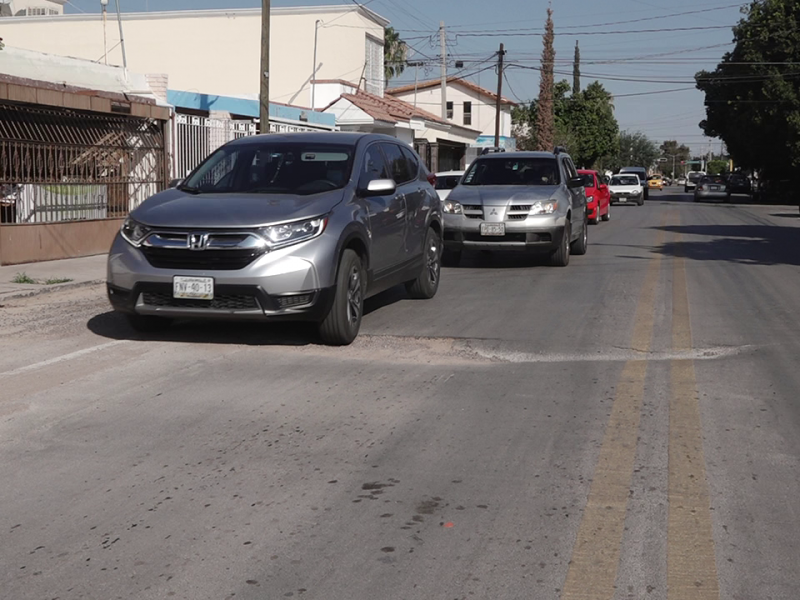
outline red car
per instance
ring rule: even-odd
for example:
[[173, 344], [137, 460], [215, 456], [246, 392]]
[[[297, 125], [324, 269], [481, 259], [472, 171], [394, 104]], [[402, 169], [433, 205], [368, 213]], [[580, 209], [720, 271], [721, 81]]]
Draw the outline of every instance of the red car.
[[587, 201], [587, 215], [590, 223], [596, 224], [601, 220], [606, 221], [610, 220], [610, 192], [607, 185], [602, 177], [597, 171], [581, 169], [577, 171], [584, 181]]

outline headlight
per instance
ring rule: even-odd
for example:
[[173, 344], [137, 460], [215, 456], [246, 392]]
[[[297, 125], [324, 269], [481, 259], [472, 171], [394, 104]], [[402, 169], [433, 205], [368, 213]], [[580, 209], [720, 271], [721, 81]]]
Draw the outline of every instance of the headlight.
[[586, 200], [588, 201], [586, 202], [592, 202], [594, 201], [594, 197], [592, 196], [587, 196]]
[[444, 213], [449, 214], [463, 214], [463, 208], [461, 204], [454, 201], [446, 200], [443, 207]]
[[555, 212], [558, 206], [558, 202], [554, 201], [544, 202], [538, 201], [533, 204], [530, 213], [532, 215], [536, 215], [551, 214]]
[[324, 230], [328, 221], [328, 217], [317, 217], [312, 219], [308, 219], [263, 227], [259, 231], [260, 235], [267, 241], [269, 246], [273, 249], [290, 245], [312, 239], [320, 235]]
[[123, 223], [120, 231], [123, 238], [135, 247], [139, 247], [151, 230], [147, 227], [137, 222], [130, 217], [127, 217]]

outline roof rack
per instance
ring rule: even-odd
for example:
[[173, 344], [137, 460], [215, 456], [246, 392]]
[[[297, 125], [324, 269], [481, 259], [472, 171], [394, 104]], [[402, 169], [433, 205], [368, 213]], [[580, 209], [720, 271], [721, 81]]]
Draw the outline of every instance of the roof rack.
[[506, 150], [505, 148], [501, 147], [486, 147], [481, 151], [481, 155], [486, 155], [492, 153], [496, 153], [505, 152]]
[[565, 147], [561, 146], [556, 146], [553, 153], [556, 155], [558, 155], [562, 153], [567, 153], [567, 151]]

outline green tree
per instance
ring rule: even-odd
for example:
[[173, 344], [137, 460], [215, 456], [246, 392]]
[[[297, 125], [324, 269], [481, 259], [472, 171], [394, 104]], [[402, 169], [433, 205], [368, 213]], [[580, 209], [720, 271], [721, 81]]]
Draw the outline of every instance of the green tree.
[[600, 82], [594, 81], [582, 92], [574, 93], [567, 104], [565, 118], [574, 134], [576, 142], [569, 150], [575, 163], [585, 168], [593, 168], [601, 158], [614, 152], [619, 134], [619, 127], [613, 111], [613, 100], [611, 95]]
[[384, 74], [388, 87], [388, 82], [391, 78], [399, 76], [405, 69], [407, 57], [407, 46], [405, 42], [400, 39], [399, 33], [391, 27], [386, 27], [384, 34]]
[[684, 170], [681, 167], [681, 161], [688, 161], [691, 156], [691, 149], [685, 145], [680, 144], [675, 140], [667, 140], [662, 143], [660, 147], [661, 156], [668, 159], [663, 165], [662, 172], [674, 178], [673, 163], [675, 167], [675, 172], [680, 173]]
[[727, 171], [729, 164], [727, 160], [721, 159], [715, 159], [708, 162], [706, 169], [707, 173], [714, 175], [718, 175], [723, 173]]
[[543, 51], [541, 61], [541, 71], [540, 90], [535, 125], [535, 131], [536, 149], [542, 151], [553, 151], [555, 135], [554, 92], [554, 62], [555, 58], [554, 41], [554, 27], [552, 17], [553, 11], [551, 7], [547, 9], [547, 18], [543, 40]]
[[707, 136], [723, 138], [735, 163], [747, 169], [759, 170], [767, 177], [800, 171], [800, 80], [796, 77], [794, 65], [800, 62], [800, 3], [796, 0], [755, 0], [742, 10], [744, 16], [733, 29], [735, 48], [724, 56], [713, 72], [699, 72], [696, 76], [697, 87], [705, 93], [706, 117], [700, 124]]
[[641, 132], [634, 132], [624, 131], [620, 133], [616, 150], [616, 155], [611, 157], [607, 166], [615, 171], [624, 166], [639, 166], [649, 169], [655, 162], [660, 154], [659, 149], [655, 142], [649, 139], [646, 135]]

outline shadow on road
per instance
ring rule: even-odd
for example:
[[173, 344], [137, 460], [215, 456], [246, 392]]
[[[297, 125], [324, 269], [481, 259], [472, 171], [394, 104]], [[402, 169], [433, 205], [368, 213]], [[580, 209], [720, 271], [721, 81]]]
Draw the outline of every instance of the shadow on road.
[[494, 269], [511, 269], [528, 268], [549, 265], [549, 255], [546, 253], [502, 250], [497, 252], [489, 251], [464, 250], [459, 266], [453, 268]]
[[775, 217], [784, 218], [790, 218], [795, 219], [800, 218], [800, 210], [799, 212], [791, 213], [773, 213], [769, 216]]
[[744, 264], [765, 265], [776, 265], [781, 264], [800, 265], [800, 228], [794, 227], [754, 225], [679, 225], [653, 228], [689, 236], [701, 236], [712, 239], [694, 239], [686, 237], [677, 242], [668, 242], [661, 247], [653, 250], [668, 256], [683, 257], [690, 260], [709, 261], [725, 261]]

